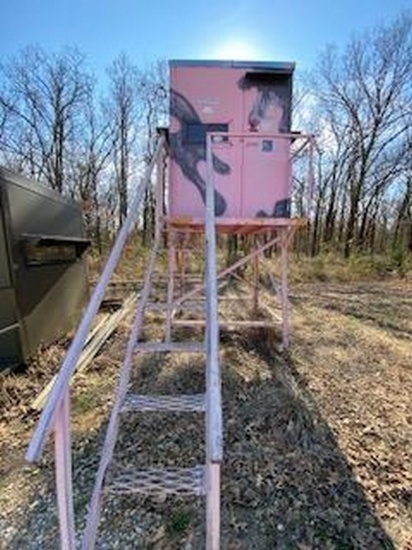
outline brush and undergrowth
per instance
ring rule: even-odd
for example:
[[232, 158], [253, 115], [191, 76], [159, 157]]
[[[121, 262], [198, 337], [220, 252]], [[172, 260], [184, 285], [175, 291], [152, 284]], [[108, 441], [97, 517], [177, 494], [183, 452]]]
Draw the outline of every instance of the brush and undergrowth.
[[412, 275], [412, 254], [407, 255], [394, 253], [377, 255], [354, 254], [347, 259], [334, 252], [324, 252], [312, 258], [305, 255], [292, 254], [290, 265], [290, 277], [292, 282], [314, 282], [318, 281], [350, 283], [399, 279], [410, 279]]

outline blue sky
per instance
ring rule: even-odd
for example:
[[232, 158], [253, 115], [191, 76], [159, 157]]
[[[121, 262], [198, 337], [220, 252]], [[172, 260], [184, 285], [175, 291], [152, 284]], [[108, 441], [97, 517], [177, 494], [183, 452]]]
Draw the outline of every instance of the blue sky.
[[308, 69], [315, 63], [317, 55], [327, 43], [345, 44], [352, 33], [368, 28], [392, 18], [403, 9], [412, 8], [412, 0], [165, 0], [2, 0], [2, 30], [0, 34], [0, 61], [30, 43], [35, 43], [50, 51], [57, 50], [64, 45], [74, 45], [87, 55], [90, 66], [99, 75], [122, 50], [134, 61], [143, 65], [160, 58], [231, 58], [296, 61], [299, 68]]

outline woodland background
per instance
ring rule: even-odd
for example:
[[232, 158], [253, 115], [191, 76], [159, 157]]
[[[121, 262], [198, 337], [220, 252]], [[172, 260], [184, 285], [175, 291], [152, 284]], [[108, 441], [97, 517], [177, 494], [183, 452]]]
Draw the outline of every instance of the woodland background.
[[[298, 157], [294, 191], [294, 214], [311, 216], [308, 230], [300, 236], [295, 245], [298, 254], [317, 257], [333, 254], [342, 258], [367, 257], [372, 261], [385, 257], [384, 268], [404, 273], [410, 263], [412, 250], [412, 12], [402, 12], [394, 21], [352, 37], [345, 47], [325, 46], [312, 70], [305, 73], [296, 72], [293, 123], [293, 129], [313, 133], [316, 138], [314, 203], [310, 213], [305, 211], [306, 183], [298, 166], [304, 159]], [[30, 45], [0, 64], [0, 163], [81, 201], [84, 209], [87, 231], [99, 252], [112, 238], [127, 212], [130, 197], [153, 153], [157, 127], [167, 125], [168, 95], [167, 61], [161, 60], [144, 67], [135, 66], [125, 53], [120, 54], [107, 69], [105, 82], [98, 82], [81, 51], [67, 47], [58, 52], [47, 52], [37, 46]], [[150, 243], [154, 223], [153, 196], [150, 190], [146, 196], [141, 225], [143, 244]]]

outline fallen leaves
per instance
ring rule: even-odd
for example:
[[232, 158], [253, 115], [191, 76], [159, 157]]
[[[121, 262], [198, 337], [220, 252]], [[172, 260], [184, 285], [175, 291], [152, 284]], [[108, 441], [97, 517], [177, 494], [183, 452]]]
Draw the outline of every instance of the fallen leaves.
[[[293, 291], [293, 344], [288, 362], [276, 350], [278, 335], [276, 331], [222, 332], [222, 362], [224, 406], [224, 461], [222, 467], [222, 550], [286, 550], [389, 549], [412, 550], [411, 507], [412, 467], [410, 401], [411, 392], [412, 290], [382, 283], [370, 285], [303, 285]], [[8, 465], [0, 487], [0, 527], [8, 548], [56, 548], [57, 530], [54, 495], [54, 475], [50, 456], [32, 473], [12, 465], [22, 461], [27, 427], [19, 421], [35, 392], [44, 384], [45, 374], [38, 383], [31, 370], [25, 379], [8, 381], [3, 406], [8, 411], [0, 433], [0, 447]], [[146, 550], [199, 550], [204, 548], [205, 502], [195, 499], [124, 497], [105, 501], [98, 549], [131, 548]], [[124, 344], [123, 336], [106, 347], [107, 361], [100, 357], [88, 379], [78, 381], [76, 402], [89, 409], [75, 418], [74, 458], [76, 515], [79, 529], [83, 523], [109, 407], [108, 398], [114, 385]], [[124, 445], [124, 460], [129, 464], [192, 465], [204, 459], [204, 418], [190, 415], [128, 417], [118, 445]], [[138, 363], [132, 385], [140, 393], [195, 393], [204, 391], [203, 361], [187, 356], [170, 356], [150, 356]], [[44, 352], [45, 372], [49, 377], [56, 367], [52, 359], [63, 351]], [[92, 391], [94, 399], [87, 399], [88, 391]]]

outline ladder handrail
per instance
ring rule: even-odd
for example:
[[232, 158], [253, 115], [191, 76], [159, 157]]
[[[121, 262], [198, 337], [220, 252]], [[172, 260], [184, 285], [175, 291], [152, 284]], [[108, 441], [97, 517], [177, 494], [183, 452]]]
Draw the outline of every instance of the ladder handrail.
[[205, 243], [205, 258], [206, 262], [205, 277], [206, 317], [206, 471], [206, 550], [220, 550], [220, 468], [223, 452], [221, 377], [219, 361], [219, 335], [216, 250], [215, 197], [212, 146], [211, 134], [206, 134], [206, 157], [207, 163], [206, 196]]
[[32, 437], [25, 457], [27, 461], [32, 462], [39, 460], [54, 420], [56, 412], [69, 386], [71, 378], [74, 372], [92, 323], [98, 311], [108, 285], [114, 271], [117, 266], [127, 240], [136, 223], [140, 207], [149, 184], [153, 170], [164, 144], [164, 137], [160, 136], [153, 156], [146, 170], [142, 183], [139, 185], [125, 221], [118, 234], [99, 281], [94, 290], [84, 314], [69, 348], [42, 412]]
[[206, 205], [205, 236], [206, 248], [205, 252], [206, 260], [205, 280], [206, 286], [206, 346], [207, 352], [206, 361], [207, 423], [207, 460], [213, 463], [220, 463], [222, 459], [223, 448], [222, 441], [222, 410], [221, 387], [221, 377], [219, 361], [219, 333], [217, 285], [216, 248], [215, 205], [215, 194], [213, 180], [212, 138], [211, 134], [207, 134], [206, 141], [207, 172], [206, 185]]

